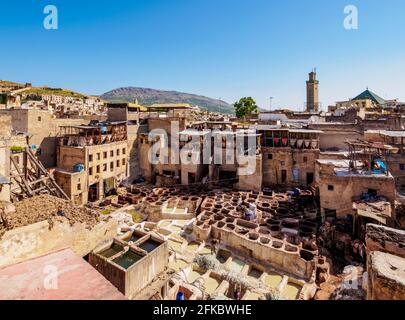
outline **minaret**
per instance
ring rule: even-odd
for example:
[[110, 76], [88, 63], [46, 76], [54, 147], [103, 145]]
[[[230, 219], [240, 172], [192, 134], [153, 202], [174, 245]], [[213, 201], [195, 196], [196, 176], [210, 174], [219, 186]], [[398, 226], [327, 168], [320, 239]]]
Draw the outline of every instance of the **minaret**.
[[309, 79], [306, 83], [307, 89], [307, 94], [306, 111], [309, 112], [318, 112], [319, 101], [318, 98], [318, 90], [319, 82], [316, 78], [316, 69], [313, 70], [313, 71], [309, 73]]

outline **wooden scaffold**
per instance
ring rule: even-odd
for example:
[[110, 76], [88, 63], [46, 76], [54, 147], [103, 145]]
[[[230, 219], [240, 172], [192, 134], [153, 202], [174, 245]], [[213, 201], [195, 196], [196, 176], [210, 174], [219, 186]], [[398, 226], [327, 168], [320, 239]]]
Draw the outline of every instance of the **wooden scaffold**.
[[48, 172], [39, 160], [35, 156], [29, 147], [10, 155], [10, 170], [11, 192], [11, 200], [14, 202], [27, 198], [42, 194], [48, 194], [67, 200], [71, 200], [56, 182], [52, 175]]

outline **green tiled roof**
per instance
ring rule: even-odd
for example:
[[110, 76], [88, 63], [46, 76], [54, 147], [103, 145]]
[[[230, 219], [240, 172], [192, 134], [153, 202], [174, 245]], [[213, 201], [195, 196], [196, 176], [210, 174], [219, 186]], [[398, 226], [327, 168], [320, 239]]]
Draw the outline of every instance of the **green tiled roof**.
[[366, 90], [356, 97], [351, 100], [362, 100], [369, 99], [376, 103], [377, 104], [385, 104], [386, 102], [387, 101], [376, 94], [367, 89], [368, 90]]

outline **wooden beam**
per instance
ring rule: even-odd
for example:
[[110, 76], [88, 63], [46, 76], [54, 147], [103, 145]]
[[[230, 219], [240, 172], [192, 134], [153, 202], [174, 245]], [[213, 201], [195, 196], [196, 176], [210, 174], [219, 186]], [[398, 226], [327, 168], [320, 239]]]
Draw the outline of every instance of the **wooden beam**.
[[[22, 175], [21, 179], [24, 186], [26, 190], [27, 193], [28, 191], [28, 194], [32, 195], [32, 191], [30, 187], [24, 177]], [[24, 175], [24, 174], [21, 170], [13, 157], [10, 158], [10, 159], [18, 173], [19, 174]], [[18, 183], [17, 179], [16, 182]]]

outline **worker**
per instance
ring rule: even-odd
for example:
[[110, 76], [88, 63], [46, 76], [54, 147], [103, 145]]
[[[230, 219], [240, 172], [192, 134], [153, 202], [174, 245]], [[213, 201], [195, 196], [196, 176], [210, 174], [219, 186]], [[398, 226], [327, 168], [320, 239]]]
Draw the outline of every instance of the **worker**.
[[57, 211], [57, 215], [63, 217], [65, 216], [65, 214], [61, 207], [59, 207]]
[[219, 240], [215, 239], [212, 239], [211, 242], [211, 255], [216, 255], [217, 249], [217, 245], [219, 244]]

